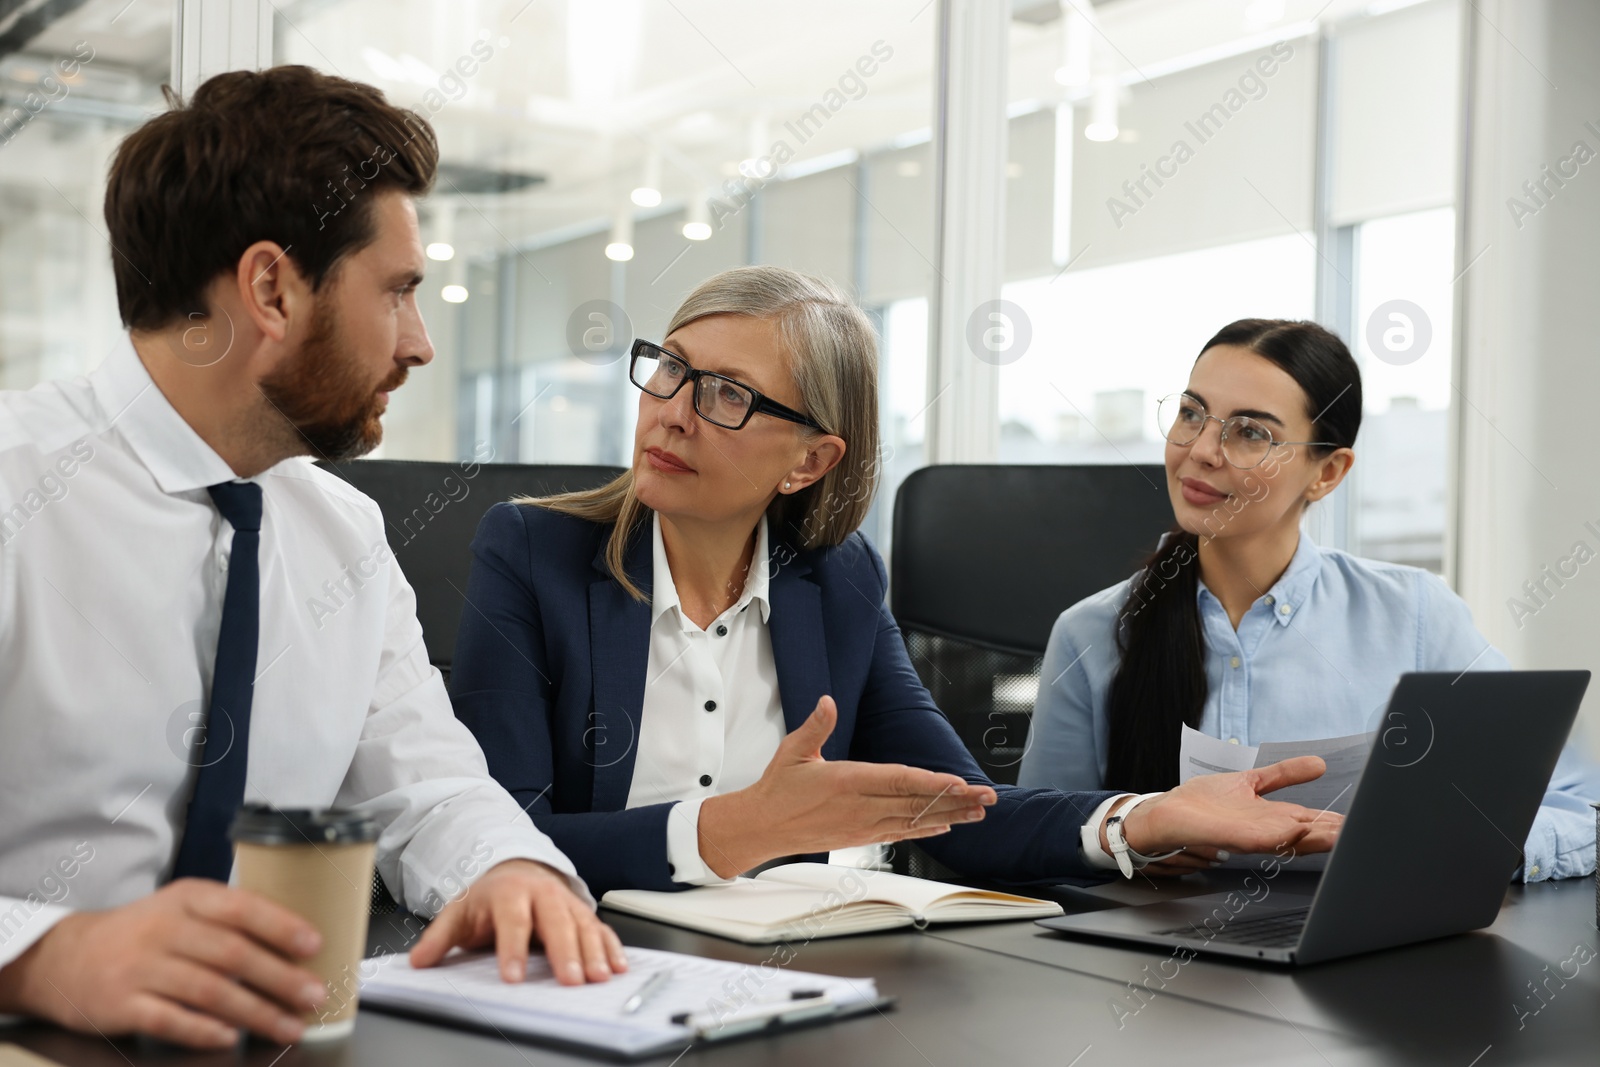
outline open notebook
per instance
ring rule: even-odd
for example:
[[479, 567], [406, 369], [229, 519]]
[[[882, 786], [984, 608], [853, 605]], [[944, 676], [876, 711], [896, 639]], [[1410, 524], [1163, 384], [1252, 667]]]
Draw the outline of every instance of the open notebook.
[[[542, 954], [530, 955], [526, 981], [514, 985], [502, 982], [493, 953], [454, 953], [433, 968], [413, 969], [403, 953], [376, 957], [363, 962], [360, 995], [362, 1007], [458, 1024], [485, 1031], [627, 1059], [682, 1051], [691, 1045], [833, 1020], [887, 1006], [871, 978], [839, 978], [789, 969], [730, 962], [656, 950], [628, 947], [629, 971], [601, 984], [562, 986], [555, 981]], [[634, 1012], [623, 1010], [629, 999], [644, 990], [648, 997]]]
[[939, 923], [1044, 918], [1064, 913], [1057, 903], [1012, 894], [974, 889], [884, 872], [814, 863], [796, 863], [771, 868], [752, 878], [740, 878], [727, 885], [702, 887], [678, 892], [613, 890], [602, 897], [603, 907], [748, 943], [776, 943]]

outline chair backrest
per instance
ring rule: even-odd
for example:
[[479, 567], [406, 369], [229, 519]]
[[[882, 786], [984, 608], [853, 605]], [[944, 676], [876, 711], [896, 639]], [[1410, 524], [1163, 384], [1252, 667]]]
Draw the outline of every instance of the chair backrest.
[[[1056, 617], [1075, 602], [1132, 574], [1173, 522], [1163, 468], [1158, 466], [949, 465], [919, 468], [901, 484], [894, 504], [890, 602], [918, 675], [990, 780], [1014, 785], [1026, 750], [1045, 648]], [[890, 850], [891, 870], [944, 881], [961, 877], [909, 841]]]
[[[389, 542], [417, 597], [417, 613], [431, 661], [448, 680], [471, 564], [470, 544], [482, 516], [492, 504], [520, 495], [538, 496], [597, 487], [619, 475], [622, 467], [452, 463], [377, 459], [354, 461], [340, 465], [318, 464], [375, 500], [384, 516]], [[393, 913], [398, 907], [378, 873], [374, 872], [369, 912], [372, 916]]]
[[1014, 783], [1026, 746], [1043, 656], [1055, 618], [1072, 603], [1132, 575], [1173, 521], [1163, 468], [1156, 466], [949, 465], [923, 468], [911, 474], [899, 488], [894, 507], [890, 602], [919, 675], [984, 770], [996, 781]]
[[470, 544], [482, 516], [492, 504], [520, 495], [539, 496], [598, 487], [620, 474], [622, 468], [602, 466], [449, 463], [397, 460], [359, 460], [336, 466], [319, 464], [374, 499], [383, 513], [390, 544], [417, 597], [417, 613], [431, 661], [448, 677], [471, 565]]

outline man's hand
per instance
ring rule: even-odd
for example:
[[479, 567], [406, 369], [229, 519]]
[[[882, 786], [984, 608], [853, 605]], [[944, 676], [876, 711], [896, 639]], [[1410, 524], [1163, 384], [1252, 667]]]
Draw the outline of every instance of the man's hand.
[[322, 1005], [328, 990], [315, 975], [289, 961], [313, 956], [321, 946], [321, 934], [305, 919], [262, 896], [209, 880], [181, 879], [134, 903], [106, 911], [75, 913], [62, 919], [21, 956], [0, 970], [0, 1012], [17, 1012], [42, 1017], [70, 1029], [110, 1036], [137, 1032], [196, 1048], [223, 1048], [237, 1043], [240, 1027], [274, 1042], [294, 1042], [303, 1034], [301, 1015]]
[[1340, 815], [1288, 803], [1265, 800], [1261, 794], [1319, 778], [1326, 768], [1322, 760], [1314, 756], [1300, 756], [1263, 767], [1240, 772], [1198, 776], [1138, 806], [1124, 822], [1124, 836], [1133, 850], [1149, 856], [1184, 847], [1240, 853], [1269, 853], [1291, 844], [1298, 854], [1325, 852], [1333, 847], [1344, 818]]
[[838, 712], [832, 697], [823, 696], [809, 719], [786, 737], [758, 782], [745, 789], [706, 800], [700, 809], [699, 838], [701, 857], [718, 876], [728, 878], [776, 857], [933, 836], [947, 832], [950, 826], [983, 819], [984, 808], [997, 800], [991, 787], [971, 785], [958, 776], [894, 764], [823, 760], [820, 749], [835, 727]]
[[525, 977], [530, 938], [536, 932], [545, 949], [553, 975], [564, 985], [606, 981], [616, 972], [627, 971], [627, 959], [619, 939], [569, 887], [565, 878], [550, 868], [531, 860], [507, 860], [489, 869], [464, 895], [443, 909], [412, 948], [409, 958], [414, 967], [429, 967], [440, 961], [451, 947], [478, 948], [494, 943], [504, 981], [520, 982]]

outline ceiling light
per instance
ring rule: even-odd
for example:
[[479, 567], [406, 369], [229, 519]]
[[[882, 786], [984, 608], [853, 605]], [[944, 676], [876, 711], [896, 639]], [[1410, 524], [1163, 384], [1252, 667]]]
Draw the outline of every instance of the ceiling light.
[[1089, 120], [1085, 127], [1084, 135], [1088, 140], [1098, 142], [1108, 142], [1116, 139], [1119, 133], [1117, 87], [1114, 82], [1107, 80], [1100, 82], [1096, 87], [1092, 98]]
[[1246, 30], [1252, 32], [1262, 30], [1283, 19], [1285, 12], [1284, 0], [1254, 0], [1246, 9], [1243, 20], [1243, 25]]
[[681, 230], [685, 238], [694, 241], [708, 240], [713, 232], [710, 222], [709, 202], [706, 196], [691, 198], [687, 207], [686, 218]]
[[631, 191], [631, 199], [634, 204], [643, 207], [656, 207], [662, 202], [661, 183], [661, 158], [659, 152], [651, 151], [646, 158], [644, 172], [640, 185]]
[[738, 172], [745, 177], [766, 180], [774, 177], [777, 169], [776, 164], [767, 154], [771, 147], [768, 131], [768, 121], [765, 115], [755, 117], [749, 128], [749, 154], [738, 164]]
[[626, 262], [634, 257], [633, 238], [633, 219], [631, 211], [624, 210], [615, 215], [609, 242], [604, 249], [606, 257], [617, 262]]
[[1075, 88], [1087, 85], [1090, 81], [1093, 56], [1093, 26], [1087, 15], [1075, 5], [1065, 5], [1062, 28], [1063, 40], [1063, 65], [1055, 73], [1055, 80], [1062, 85]]
[[[455, 256], [453, 228], [455, 211], [455, 205], [447, 198], [436, 198], [430, 206], [429, 217], [429, 234], [431, 239], [425, 250], [427, 257], [432, 260], [444, 262], [452, 260]], [[452, 277], [452, 281], [463, 281], [461, 277]]]

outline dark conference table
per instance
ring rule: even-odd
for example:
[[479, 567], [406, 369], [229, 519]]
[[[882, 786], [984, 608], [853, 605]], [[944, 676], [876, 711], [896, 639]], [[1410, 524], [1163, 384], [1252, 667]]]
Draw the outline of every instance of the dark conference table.
[[[1066, 938], [1023, 922], [963, 925], [812, 941], [799, 949], [793, 968], [876, 979], [881, 992], [898, 998], [896, 1007], [834, 1024], [661, 1057], [648, 1063], [944, 1067], [963, 1065], [1295, 1065], [1447, 1064], [1456, 1067], [1594, 1063], [1600, 1055], [1600, 963], [1592, 880], [1512, 886], [1496, 923], [1485, 931], [1297, 970], [1197, 958], [1178, 967], [1167, 953]], [[441, 1027], [365, 1010], [351, 1039], [319, 1049], [251, 1042], [229, 1053], [199, 1054], [137, 1040], [106, 1041], [36, 1025], [0, 1029], [0, 1042], [12, 1041], [73, 1067], [142, 1067], [149, 1064], [351, 1067], [453, 1064], [517, 1067], [605, 1062], [495, 1035]], [[625, 943], [759, 964], [771, 951], [607, 912]], [[389, 918], [373, 919], [372, 950], [395, 951], [407, 942], [402, 928]], [[1056, 894], [1070, 911], [1106, 905], [1095, 890]], [[1128, 988], [1152, 975], [1154, 995], [1138, 998]]]

